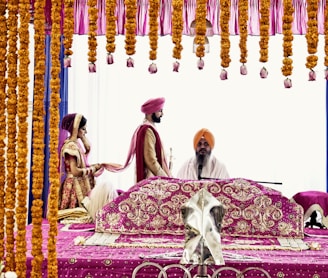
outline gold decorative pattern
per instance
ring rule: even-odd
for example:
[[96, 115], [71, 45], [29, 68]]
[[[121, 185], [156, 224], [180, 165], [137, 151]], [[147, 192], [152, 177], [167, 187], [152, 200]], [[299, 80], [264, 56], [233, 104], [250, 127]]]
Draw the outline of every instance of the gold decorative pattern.
[[151, 179], [143, 181], [143, 184], [138, 184], [115, 200], [104, 207], [97, 215], [96, 228], [97, 232], [104, 232], [128, 234], [174, 234], [179, 235], [184, 233], [183, 220], [181, 214], [181, 207], [197, 192], [203, 187], [222, 203], [226, 210], [222, 225], [222, 234], [244, 236], [272, 237], [285, 236], [303, 237], [302, 208], [296, 204], [292, 204], [278, 192], [272, 189], [261, 186], [253, 182], [243, 179], [235, 179], [220, 181], [215, 180], [201, 181], [184, 181], [173, 179]]

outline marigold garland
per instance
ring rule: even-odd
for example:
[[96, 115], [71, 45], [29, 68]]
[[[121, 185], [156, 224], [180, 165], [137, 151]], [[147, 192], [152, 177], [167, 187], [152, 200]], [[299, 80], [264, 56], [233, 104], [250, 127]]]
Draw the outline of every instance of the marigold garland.
[[89, 22], [88, 43], [89, 50], [88, 53], [88, 61], [93, 64], [96, 62], [97, 58], [97, 23], [98, 17], [97, 0], [88, 0], [88, 8]]
[[17, 155], [18, 159], [17, 177], [18, 185], [16, 215], [17, 224], [16, 247], [16, 269], [15, 271], [18, 277], [24, 277], [26, 273], [26, 230], [27, 208], [28, 176], [27, 164], [28, 148], [27, 140], [28, 128], [28, 124], [27, 120], [28, 114], [28, 99], [29, 93], [28, 89], [29, 79], [29, 26], [30, 16], [29, 12], [30, 4], [30, 0], [21, 0], [19, 3], [20, 23], [19, 32], [20, 48], [18, 52], [19, 64], [18, 95], [18, 106], [17, 104], [18, 117]]
[[131, 55], [135, 54], [136, 34], [136, 17], [137, 7], [136, 0], [125, 0], [126, 10], [125, 34], [125, 47], [126, 53], [127, 55]]
[[149, 3], [149, 11], [148, 9], [149, 15], [149, 35], [148, 33], [149, 39], [150, 48], [149, 55], [149, 59], [153, 61], [154, 59], [155, 61], [157, 57], [158, 39], [158, 25], [159, 5], [159, 0], [150, 0]]
[[261, 1], [260, 2], [260, 43], [259, 41], [260, 49], [260, 57], [259, 61], [264, 63], [268, 61], [268, 53], [269, 37], [270, 17], [270, 0], [263, 0]]
[[182, 42], [183, 24], [183, 1], [181, 0], [173, 0], [172, 3], [173, 8], [172, 15], [172, 41], [174, 45], [173, 52], [173, 58], [177, 59], [181, 59], [181, 53], [183, 49], [183, 47], [181, 43]]
[[240, 40], [239, 44], [240, 50], [240, 62], [244, 64], [245, 63], [247, 62], [247, 47], [248, 27], [248, 0], [240, 0], [238, 3], [239, 19], [238, 17], [239, 28], [239, 32]]
[[201, 58], [205, 56], [205, 48], [206, 22], [206, 18], [207, 10], [206, 12], [207, 5], [207, 1], [205, 0], [197, 0], [196, 3], [196, 12], [195, 16], [196, 28], [196, 33], [194, 43], [197, 45], [196, 54], [197, 57]]
[[8, 17], [7, 22], [9, 31], [8, 42], [8, 54], [7, 58], [8, 70], [8, 82], [7, 93], [8, 97], [7, 106], [7, 160], [5, 173], [7, 173], [5, 196], [5, 202], [6, 234], [6, 270], [15, 271], [15, 253], [14, 249], [15, 241], [14, 235], [15, 217], [16, 195], [16, 181], [17, 157], [16, 148], [17, 124], [16, 120], [17, 102], [17, 94], [16, 90], [17, 82], [17, 60], [18, 62], [17, 53], [18, 16], [18, 2], [14, 1], [8, 1]]
[[5, 223], [4, 219], [5, 213], [5, 187], [6, 183], [5, 166], [6, 132], [6, 101], [7, 97], [5, 87], [6, 89], [6, 76], [7, 66], [6, 62], [7, 54], [7, 41], [8, 37], [7, 32], [7, 25], [6, 8], [7, 1], [0, 2], [0, 37], [2, 38], [0, 41], [0, 68], [2, 69], [0, 72], [0, 258], [4, 258], [4, 246], [5, 230], [4, 232]]
[[229, 67], [229, 65], [231, 61], [229, 52], [230, 50], [230, 38], [229, 40], [230, 33], [229, 29], [230, 11], [230, 0], [220, 0], [220, 18], [221, 38], [221, 56], [220, 54], [221, 60], [221, 66], [225, 68]]
[[64, 3], [64, 25], [63, 30], [64, 38], [63, 43], [65, 48], [64, 53], [66, 57], [71, 56], [73, 53], [72, 48], [74, 29], [74, 0], [65, 0]]
[[317, 51], [318, 39], [318, 25], [317, 18], [318, 4], [318, 0], [307, 0], [307, 11], [308, 15], [307, 28], [307, 32], [305, 36], [307, 41], [307, 47], [309, 55], [307, 57], [306, 67], [310, 69], [312, 69], [317, 65], [318, 57], [314, 55]]
[[293, 34], [292, 30], [293, 16], [294, 9], [292, 4], [292, 0], [284, 0], [283, 2], [284, 6], [283, 25], [283, 57], [284, 57], [283, 61], [283, 65], [281, 69], [284, 76], [289, 76], [292, 74], [293, 66], [292, 67], [293, 60], [289, 57], [293, 55], [292, 48]]
[[33, 105], [33, 113], [32, 117], [33, 129], [33, 139], [32, 143], [33, 147], [32, 166], [32, 190], [33, 198], [31, 211], [32, 217], [32, 263], [31, 278], [42, 277], [42, 264], [44, 257], [42, 251], [42, 209], [43, 203], [42, 198], [42, 194], [44, 178], [44, 124], [44, 88], [45, 68], [46, 60], [44, 51], [45, 47], [45, 13], [44, 15], [45, 3], [41, 0], [36, 0], [34, 4], [35, 9], [34, 20], [34, 40], [39, 42], [35, 45], [34, 54], [35, 59], [34, 76]]
[[116, 0], [106, 0], [106, 41], [107, 39], [106, 49], [108, 53], [114, 53], [116, 47], [115, 43], [116, 29], [116, 19], [117, 19], [115, 15], [116, 5]]
[[[60, 185], [60, 175], [58, 171], [59, 160], [57, 150], [58, 150], [59, 124], [60, 84], [60, 80], [59, 75], [61, 70], [60, 59], [59, 61], [61, 44], [60, 39], [61, 32], [60, 27], [60, 19], [61, 7], [60, 2], [56, 1], [52, 3], [52, 10], [51, 14], [52, 18], [52, 35], [51, 48], [52, 66], [50, 88], [51, 88], [50, 111], [50, 127], [49, 132], [50, 136], [49, 147], [50, 151], [49, 168], [49, 177], [50, 189], [49, 208], [48, 219], [49, 223], [48, 240], [48, 278], [58, 278], [58, 270], [56, 246], [58, 232], [57, 227], [58, 201], [58, 193]], [[89, 16], [92, 21], [96, 22], [96, 17], [93, 13], [97, 11], [93, 8], [92, 7]], [[93, 7], [94, 3], [95, 2], [91, 1], [90, 6]], [[93, 37], [92, 29], [90, 36]]]

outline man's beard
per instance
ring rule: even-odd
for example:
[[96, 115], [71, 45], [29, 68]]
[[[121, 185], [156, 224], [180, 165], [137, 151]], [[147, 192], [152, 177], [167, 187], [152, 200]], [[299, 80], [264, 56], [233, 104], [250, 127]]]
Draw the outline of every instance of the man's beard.
[[211, 152], [207, 152], [204, 154], [200, 154], [200, 152], [196, 152], [197, 166], [200, 165], [205, 166], [207, 163], [210, 156]]
[[155, 113], [154, 114], [153, 112], [152, 117], [153, 122], [158, 123], [162, 122], [161, 121], [161, 117], [157, 117]]

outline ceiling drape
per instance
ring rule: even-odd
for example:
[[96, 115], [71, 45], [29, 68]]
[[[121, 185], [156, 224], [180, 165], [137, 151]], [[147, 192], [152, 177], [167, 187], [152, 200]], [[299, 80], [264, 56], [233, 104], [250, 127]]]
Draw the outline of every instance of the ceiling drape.
[[[74, 2], [74, 33], [82, 35], [88, 33], [88, 0], [79, 0]], [[306, 34], [307, 24], [307, 0], [293, 0], [294, 14], [294, 18], [292, 30], [294, 34]], [[159, 25], [158, 33], [162, 36], [171, 34], [171, 26], [172, 0], [160, 0]], [[273, 35], [282, 33], [283, 0], [272, 0], [270, 11], [270, 34]], [[148, 35], [149, 28], [148, 19], [148, 14], [149, 0], [137, 0], [137, 21], [136, 33], [141, 36]], [[259, 35], [260, 0], [249, 0], [249, 13], [248, 30], [250, 35]], [[220, 12], [220, 5], [218, 0], [207, 0], [207, 19], [213, 24], [213, 31], [215, 35], [220, 35], [220, 30], [219, 20]], [[183, 35], [190, 35], [190, 24], [195, 18], [196, 0], [184, 0], [183, 11], [184, 22]], [[125, 26], [125, 7], [124, 0], [116, 0], [116, 15], [117, 19], [116, 26], [116, 33], [120, 35], [125, 33], [124, 24]], [[106, 30], [106, 0], [97, 0], [98, 18], [97, 22], [98, 26], [97, 35], [104, 35]], [[238, 35], [238, 0], [231, 0], [230, 22], [229, 23], [230, 35]], [[326, 5], [326, 0], [318, 0], [318, 30], [319, 34], [324, 34], [324, 13]], [[46, 6], [45, 10], [47, 31], [51, 31], [51, 0], [46, 0]], [[31, 0], [31, 13], [33, 13], [34, 0]]]

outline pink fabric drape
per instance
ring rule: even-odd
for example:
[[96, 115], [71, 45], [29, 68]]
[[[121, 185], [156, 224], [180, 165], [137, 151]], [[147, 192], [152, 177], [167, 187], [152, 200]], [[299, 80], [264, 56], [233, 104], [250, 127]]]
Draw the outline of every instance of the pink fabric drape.
[[[306, 34], [307, 24], [307, 0], [293, 0], [294, 14], [293, 30], [294, 34]], [[88, 7], [87, 0], [75, 0], [75, 11], [74, 18], [75, 22], [74, 31], [75, 34], [88, 34]], [[163, 36], [171, 34], [171, 21], [172, 5], [171, 0], [160, 0], [159, 28], [159, 35]], [[148, 14], [149, 0], [137, 0], [138, 9], [137, 10], [137, 24], [136, 33], [141, 36], [148, 35], [149, 26], [148, 25]], [[283, 0], [271, 0], [271, 24], [270, 31], [271, 35], [282, 33]], [[259, 35], [260, 0], [249, 0], [249, 26], [248, 30], [250, 35]], [[215, 0], [208, 0], [207, 15], [207, 19], [213, 24], [213, 31], [215, 35], [220, 35], [220, 30], [219, 26], [220, 6], [219, 1]], [[184, 18], [184, 27], [183, 31], [184, 35], [189, 35], [189, 29], [190, 23], [195, 19], [196, 0], [184, 0], [184, 8], [183, 12]], [[104, 35], [106, 30], [106, 0], [98, 0], [98, 35]], [[125, 9], [124, 0], [117, 0], [116, 14], [117, 18], [117, 34], [120, 35], [124, 34], [125, 14]], [[230, 35], [238, 35], [238, 0], [231, 0]], [[326, 0], [318, 0], [318, 30], [319, 34], [324, 34], [324, 13], [326, 5]], [[45, 15], [49, 15], [51, 8], [51, 1], [46, 1]], [[50, 18], [46, 16], [47, 26], [51, 25]], [[34, 0], [31, 1], [33, 8]]]

